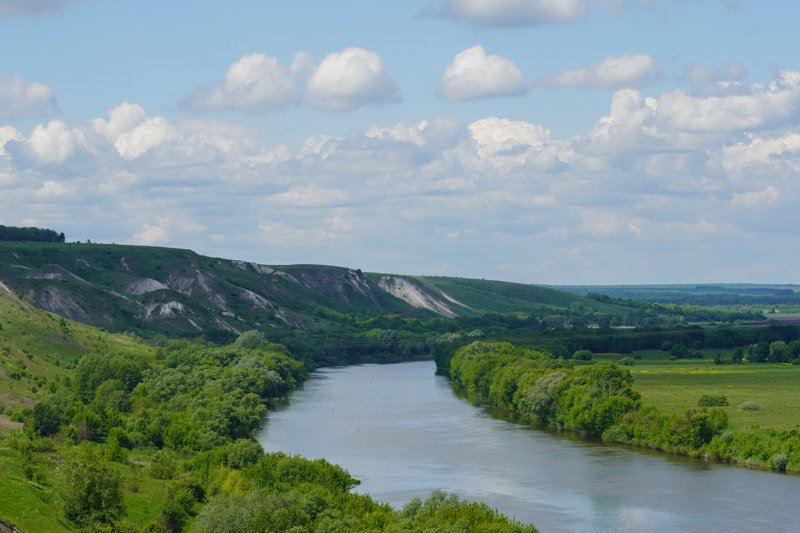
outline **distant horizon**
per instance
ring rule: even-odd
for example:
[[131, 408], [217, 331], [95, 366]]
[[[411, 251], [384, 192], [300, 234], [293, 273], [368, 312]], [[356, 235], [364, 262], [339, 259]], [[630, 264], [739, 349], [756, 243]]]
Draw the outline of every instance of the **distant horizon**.
[[250, 257], [268, 263], [353, 264], [369, 270], [469, 276], [536, 284], [711, 283], [719, 279], [768, 284], [800, 282], [795, 267], [800, 261], [800, 64], [795, 37], [800, 4], [789, 1], [719, 0], [675, 2], [661, 0], [438, 0], [262, 3], [239, 0], [108, 2], [97, 0], [0, 0], [0, 46], [9, 51], [0, 67], [0, 224], [53, 227], [82, 239], [187, 248], [215, 257]]

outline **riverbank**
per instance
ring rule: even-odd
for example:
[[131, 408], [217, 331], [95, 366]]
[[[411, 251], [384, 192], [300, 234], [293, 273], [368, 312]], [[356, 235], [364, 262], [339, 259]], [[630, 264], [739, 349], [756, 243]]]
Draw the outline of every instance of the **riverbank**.
[[[797, 430], [783, 430], [755, 428], [737, 428], [729, 425], [727, 412], [722, 408], [691, 407], [681, 412], [664, 413], [655, 407], [642, 405], [641, 396], [635, 389], [631, 372], [625, 367], [606, 361], [580, 366], [506, 343], [473, 343], [458, 350], [449, 358], [437, 361], [440, 372], [446, 360], [449, 376], [470, 394], [491, 405], [509, 410], [524, 418], [535, 420], [547, 425], [612, 442], [647, 448], [667, 453], [702, 458], [713, 461], [747, 465], [782, 472], [800, 472], [800, 435]], [[706, 395], [717, 403], [728, 403], [723, 395]], [[694, 392], [688, 389], [683, 395], [691, 398]]]
[[342, 466], [361, 483], [353, 490], [399, 509], [415, 498], [424, 498], [438, 488], [467, 500], [480, 501], [521, 522], [534, 522], [539, 530], [554, 533], [581, 531], [655, 532], [690, 531], [742, 531], [765, 530], [790, 533], [796, 529], [790, 517], [772, 512], [776, 507], [791, 506], [800, 486], [796, 477], [711, 463], [657, 452], [578, 438], [575, 434], [545, 432], [505, 420], [493, 409], [474, 406], [456, 394], [450, 380], [436, 375], [433, 362], [368, 365], [319, 369], [291, 395], [288, 403], [268, 413], [265, 427], [258, 437], [268, 452], [298, 453], [310, 458], [323, 457]]

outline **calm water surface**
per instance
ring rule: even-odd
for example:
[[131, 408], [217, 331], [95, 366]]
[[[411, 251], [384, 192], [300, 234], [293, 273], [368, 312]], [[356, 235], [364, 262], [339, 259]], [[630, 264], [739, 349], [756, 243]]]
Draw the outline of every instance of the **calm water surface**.
[[731, 531], [800, 532], [800, 522], [792, 519], [800, 502], [800, 477], [711, 464], [570, 439], [492, 417], [486, 409], [477, 408], [456, 396], [448, 380], [436, 375], [433, 361], [388, 365], [368, 365], [319, 370], [292, 395], [287, 405], [272, 410], [259, 439], [266, 450], [300, 454], [310, 458], [323, 457], [345, 468], [362, 483], [355, 489], [398, 507], [417, 497], [423, 498], [438, 488], [484, 502], [521, 521], [533, 523], [543, 532], [626, 532]]

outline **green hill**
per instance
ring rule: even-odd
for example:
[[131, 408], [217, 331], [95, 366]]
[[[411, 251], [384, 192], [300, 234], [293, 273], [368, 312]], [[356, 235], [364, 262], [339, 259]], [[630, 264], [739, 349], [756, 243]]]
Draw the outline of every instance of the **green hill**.
[[[38, 308], [20, 299], [4, 284], [0, 281], [0, 405], [9, 409], [30, 405], [47, 393], [50, 388], [65, 377], [81, 356], [87, 353], [121, 353], [148, 356], [154, 355], [154, 349], [129, 335], [109, 333], [94, 327], [69, 320]], [[5, 419], [0, 422], [7, 425], [9, 420]]]
[[383, 274], [367, 274], [348, 268], [314, 265], [268, 266], [250, 262], [204, 257], [189, 250], [104, 244], [0, 242], [0, 278], [27, 302], [59, 315], [114, 331], [128, 331], [147, 336], [157, 334], [231, 338], [248, 329], [314, 331], [346, 328], [383, 317], [401, 317], [423, 321], [438, 318], [474, 317], [489, 313], [522, 313], [540, 317], [577, 306], [593, 312], [623, 313], [625, 309], [553, 289], [505, 282], [434, 277], [428, 278]]

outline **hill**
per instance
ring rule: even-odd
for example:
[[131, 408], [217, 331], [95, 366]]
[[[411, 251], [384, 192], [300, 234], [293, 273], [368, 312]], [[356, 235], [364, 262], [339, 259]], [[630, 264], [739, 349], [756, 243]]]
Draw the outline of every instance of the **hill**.
[[269, 266], [251, 262], [205, 257], [189, 250], [101, 244], [0, 242], [0, 278], [26, 301], [50, 312], [113, 331], [128, 331], [149, 337], [160, 332], [168, 336], [199, 335], [231, 338], [248, 329], [272, 330], [323, 331], [392, 316], [415, 320], [480, 316], [486, 313], [524, 313], [543, 316], [575, 306], [596, 312], [623, 313], [626, 309], [553, 289], [512, 283], [440, 277], [427, 278], [386, 274], [367, 274], [348, 268], [314, 265]]
[[[145, 356], [152, 356], [155, 349], [128, 335], [108, 333], [97, 328], [68, 320], [36, 307], [18, 298], [8, 286], [0, 281], [0, 406], [8, 410], [30, 405], [45, 395], [68, 375], [82, 355], [89, 353], [121, 353]], [[0, 425], [9, 426], [8, 418], [0, 418]]]

